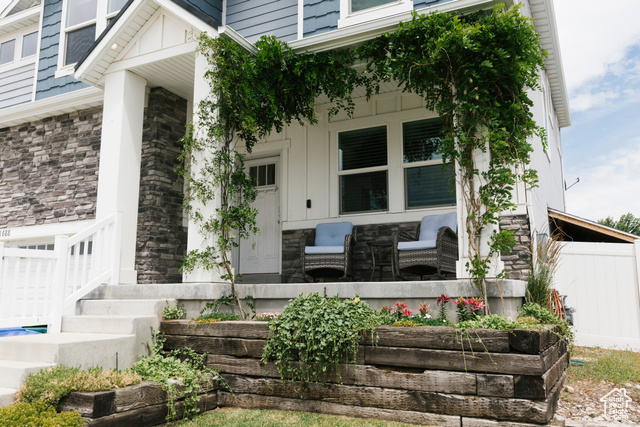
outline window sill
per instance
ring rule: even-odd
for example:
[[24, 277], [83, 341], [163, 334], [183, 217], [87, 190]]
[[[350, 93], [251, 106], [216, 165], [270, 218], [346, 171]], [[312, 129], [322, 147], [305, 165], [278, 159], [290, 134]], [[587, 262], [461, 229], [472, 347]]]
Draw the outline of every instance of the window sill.
[[66, 66], [57, 70], [56, 69], [55, 75], [54, 73], [55, 78], [59, 78], [72, 75], [74, 74], [74, 68], [75, 64], [67, 66]]
[[349, 6], [349, 0], [341, 0], [341, 17], [338, 21], [338, 29], [368, 22], [398, 14], [409, 12], [413, 10], [413, 0], [402, 0], [377, 7], [354, 13], [348, 14]]

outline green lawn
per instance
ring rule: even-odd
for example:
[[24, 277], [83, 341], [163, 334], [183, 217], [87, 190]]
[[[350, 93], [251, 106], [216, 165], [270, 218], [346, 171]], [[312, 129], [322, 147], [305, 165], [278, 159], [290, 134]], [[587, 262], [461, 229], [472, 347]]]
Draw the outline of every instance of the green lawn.
[[572, 360], [584, 362], [584, 366], [577, 366], [573, 362], [569, 369], [569, 380], [611, 381], [616, 384], [623, 384], [627, 382], [631, 382], [640, 383], [640, 353], [618, 350], [607, 350], [599, 348], [575, 347], [571, 356]]
[[186, 421], [180, 424], [181, 427], [208, 427], [213, 426], [238, 427], [242, 426], [253, 427], [280, 427], [285, 426], [308, 427], [312, 426], [317, 427], [380, 427], [393, 426], [397, 427], [406, 426], [411, 426], [410, 424], [355, 418], [298, 412], [271, 410], [252, 410], [233, 408], [220, 408], [202, 415], [190, 421]]

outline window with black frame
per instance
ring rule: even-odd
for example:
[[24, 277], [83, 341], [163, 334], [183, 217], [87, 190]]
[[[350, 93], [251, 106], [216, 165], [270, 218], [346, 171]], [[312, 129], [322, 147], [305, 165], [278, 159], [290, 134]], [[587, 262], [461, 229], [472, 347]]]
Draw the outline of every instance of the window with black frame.
[[448, 166], [443, 169], [442, 162], [442, 157], [439, 151], [440, 144], [442, 140], [442, 124], [440, 118], [433, 118], [403, 123], [403, 156], [405, 195], [405, 209], [410, 209], [448, 205], [454, 205], [456, 202], [453, 167]]
[[338, 133], [339, 156], [338, 165], [340, 196], [340, 214], [388, 210], [388, 167], [387, 144], [387, 126], [382, 126], [342, 132]]

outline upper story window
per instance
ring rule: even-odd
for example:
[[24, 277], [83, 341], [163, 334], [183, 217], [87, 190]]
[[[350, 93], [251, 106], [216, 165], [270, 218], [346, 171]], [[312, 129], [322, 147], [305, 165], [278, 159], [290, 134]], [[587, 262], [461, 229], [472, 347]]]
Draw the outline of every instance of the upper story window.
[[406, 12], [413, 10], [413, 0], [340, 0], [340, 18], [338, 22], [338, 28], [368, 22]]
[[95, 40], [97, 35], [101, 34], [126, 2], [126, 0], [65, 0], [65, 7], [63, 41], [61, 44], [64, 48], [62, 55], [63, 60], [61, 66], [68, 66], [77, 63], [88, 50]]
[[38, 39], [38, 32], [33, 32], [22, 37], [22, 47], [21, 58], [25, 58], [32, 55], [35, 55], [37, 51]]
[[7, 41], [0, 44], [0, 65], [12, 62], [14, 59], [15, 54], [16, 38], [11, 40]]
[[375, 7], [383, 5], [390, 3], [396, 3], [396, 0], [351, 0], [351, 12], [358, 12]]
[[18, 67], [22, 64], [19, 60], [35, 55], [37, 51], [38, 41], [38, 32], [36, 31], [23, 35], [13, 35], [11, 39], [0, 42], [0, 65], [16, 62]]

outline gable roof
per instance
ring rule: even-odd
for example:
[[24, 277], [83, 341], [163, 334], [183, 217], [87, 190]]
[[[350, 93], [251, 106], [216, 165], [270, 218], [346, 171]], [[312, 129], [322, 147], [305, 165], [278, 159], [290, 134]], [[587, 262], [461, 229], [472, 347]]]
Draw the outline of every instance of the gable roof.
[[7, 16], [13, 15], [20, 12], [31, 8], [40, 5], [41, 1], [39, 0], [9, 0], [4, 8], [5, 9], [0, 9], [0, 19], [1, 19]]
[[[100, 87], [103, 73], [159, 7], [164, 8], [195, 27], [199, 30], [214, 33], [220, 25], [217, 21], [193, 6], [190, 0], [129, 0], [112, 23], [99, 37], [86, 54], [76, 65], [76, 78], [89, 84]], [[560, 127], [570, 126], [571, 122], [568, 95], [565, 83], [552, 0], [530, 0], [529, 5], [536, 29], [540, 36], [542, 47], [549, 53], [544, 63], [549, 81], [551, 97]], [[377, 36], [395, 29], [399, 22], [409, 20], [412, 12], [408, 12], [361, 24], [352, 26], [290, 42], [290, 46], [296, 51], [307, 50], [319, 51], [348, 46]], [[514, 4], [513, 0], [454, 0], [422, 9], [419, 12], [464, 12], [488, 8], [499, 3]]]
[[216, 31], [217, 21], [192, 7], [184, 9], [189, 3], [183, 0], [129, 0], [121, 10], [114, 21], [109, 25], [75, 66], [75, 78], [97, 87], [102, 87], [102, 75], [107, 69], [154, 14], [158, 9], [162, 8], [201, 31], [206, 31], [212, 33]]
[[[23, 0], [13, 0], [0, 14], [0, 35], [10, 33], [35, 24], [39, 24], [41, 8], [39, 6], [39, 0], [32, 5], [32, 1], [26, 2]], [[33, 7], [22, 8], [26, 4]]]

